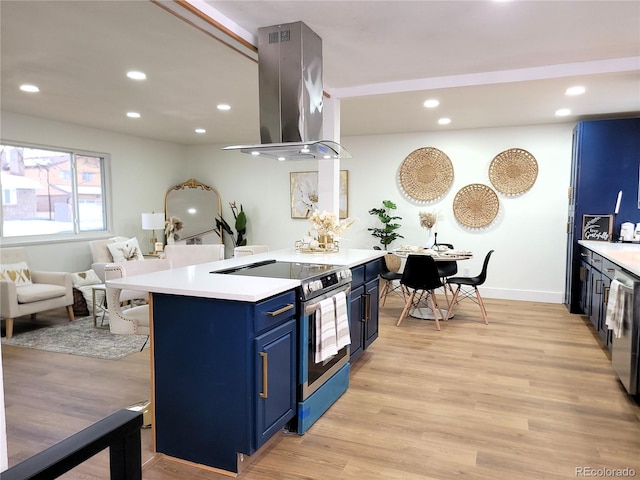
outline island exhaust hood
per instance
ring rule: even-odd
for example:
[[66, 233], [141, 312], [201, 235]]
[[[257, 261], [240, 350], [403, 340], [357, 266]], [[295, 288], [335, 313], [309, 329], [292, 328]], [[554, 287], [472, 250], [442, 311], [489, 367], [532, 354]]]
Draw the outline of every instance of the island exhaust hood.
[[350, 153], [335, 141], [321, 140], [322, 130], [323, 91], [322, 72], [322, 40], [303, 21], [285, 24], [259, 28], [258, 33], [258, 50], [260, 129], [261, 144], [228, 146], [223, 150], [239, 150], [248, 154], [272, 157], [281, 160], [293, 160], [351, 158]]

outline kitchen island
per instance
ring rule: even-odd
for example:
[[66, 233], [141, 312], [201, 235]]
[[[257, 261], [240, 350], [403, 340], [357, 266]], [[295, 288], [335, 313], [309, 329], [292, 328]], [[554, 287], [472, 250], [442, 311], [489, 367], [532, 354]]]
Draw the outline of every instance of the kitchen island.
[[[301, 280], [220, 274], [216, 272], [267, 260], [349, 267], [353, 274], [354, 289], [367, 299], [351, 299], [350, 324], [355, 323], [354, 305], [359, 312], [366, 305], [366, 320], [375, 317], [375, 335], [359, 326], [355, 333], [370, 343], [377, 335], [377, 286], [378, 260], [385, 252], [373, 250], [345, 250], [331, 254], [301, 253], [288, 249], [108, 281], [108, 287], [151, 291], [151, 310], [152, 400], [154, 407], [153, 432], [156, 452], [175, 458], [227, 472], [238, 473], [251, 455], [291, 421], [304, 421], [319, 414], [301, 407], [297, 397], [298, 379], [298, 337], [300, 312], [296, 296]], [[319, 404], [332, 395], [336, 398], [348, 387], [349, 363], [327, 383], [326, 388], [315, 393]], [[351, 328], [352, 342], [359, 341]], [[375, 289], [358, 288], [375, 284]]]

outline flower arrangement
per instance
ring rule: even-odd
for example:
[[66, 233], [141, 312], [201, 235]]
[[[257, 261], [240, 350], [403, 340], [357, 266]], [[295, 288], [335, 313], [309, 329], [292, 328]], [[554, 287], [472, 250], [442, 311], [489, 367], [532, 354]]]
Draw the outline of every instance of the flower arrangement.
[[325, 211], [319, 212], [316, 210], [310, 215], [309, 220], [313, 225], [313, 229], [315, 229], [319, 236], [327, 235], [333, 238], [337, 237], [354, 223], [354, 220], [348, 219], [341, 221], [339, 221], [335, 213]]
[[433, 236], [431, 230], [435, 225], [438, 218], [438, 214], [434, 212], [422, 211], [424, 212], [419, 212], [420, 223], [421, 227], [428, 229], [429, 238], [427, 239], [426, 246], [428, 248], [437, 248], [437, 232], [433, 232]]
[[165, 237], [167, 238], [167, 242], [172, 241], [172, 242], [178, 240], [180, 237], [180, 232], [183, 227], [183, 222], [177, 217], [170, 216], [165, 223]]
[[432, 212], [419, 212], [420, 223], [421, 227], [429, 229], [433, 227], [436, 223], [437, 219], [437, 214]]

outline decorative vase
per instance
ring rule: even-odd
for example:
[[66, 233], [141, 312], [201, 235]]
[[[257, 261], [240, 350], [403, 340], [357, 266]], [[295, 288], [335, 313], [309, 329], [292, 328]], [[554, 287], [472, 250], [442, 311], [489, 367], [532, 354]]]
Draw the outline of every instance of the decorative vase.
[[171, 245], [175, 243], [174, 237], [173, 233], [172, 233], [167, 236], [166, 241], [167, 245]]
[[431, 228], [428, 228], [427, 231], [428, 232], [427, 239], [425, 244], [425, 248], [432, 248], [436, 242], [436, 238], [435, 234]]
[[322, 235], [318, 235], [318, 241], [321, 247], [326, 247], [327, 244], [331, 243], [331, 239], [329, 235], [324, 234]]

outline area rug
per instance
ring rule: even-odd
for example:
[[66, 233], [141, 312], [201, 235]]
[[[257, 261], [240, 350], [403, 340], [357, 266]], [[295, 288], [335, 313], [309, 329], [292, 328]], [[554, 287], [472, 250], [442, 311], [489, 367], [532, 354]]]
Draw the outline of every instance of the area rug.
[[[67, 323], [44, 327], [16, 334], [10, 339], [2, 338], [2, 344], [62, 353], [105, 359], [116, 360], [139, 351], [147, 339], [147, 335], [119, 335], [113, 334], [107, 329], [94, 328], [92, 317], [85, 317]], [[145, 348], [149, 346], [148, 341]]]

